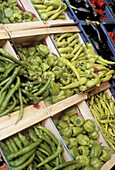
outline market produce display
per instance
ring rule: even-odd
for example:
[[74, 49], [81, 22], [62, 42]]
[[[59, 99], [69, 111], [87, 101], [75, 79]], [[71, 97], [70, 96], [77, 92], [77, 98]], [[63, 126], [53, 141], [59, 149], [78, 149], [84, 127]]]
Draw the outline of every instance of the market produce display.
[[[55, 136], [47, 129], [42, 126], [43, 125], [38, 124], [33, 127], [30, 127], [30, 128], [16, 134], [0, 142], [0, 145], [3, 150], [8, 162], [11, 169], [12, 170], [22, 170], [26, 168], [26, 170], [28, 170], [33, 169], [31, 170], [42, 169], [46, 170], [50, 169], [54, 169], [65, 162], [63, 155], [63, 148], [61, 144]], [[74, 162], [73, 162], [74, 164], [76, 163]]]
[[22, 118], [23, 114], [23, 108], [31, 104], [36, 104], [39, 102], [41, 94], [45, 91], [48, 86], [49, 86], [51, 78], [49, 76], [48, 81], [39, 81], [39, 79], [37, 74], [34, 70], [34, 74], [35, 75], [31, 74], [33, 72], [33, 68], [26, 62], [18, 60], [1, 48], [0, 49], [0, 94], [0, 117], [1, 117], [8, 114], [9, 116], [10, 114], [10, 113], [16, 110], [20, 110], [17, 122]]
[[61, 115], [58, 118], [58, 115], [52, 118], [52, 119], [58, 130], [65, 143], [69, 150], [74, 160], [75, 159], [78, 163], [78, 169], [82, 168], [83, 169], [92, 169], [99, 170], [103, 164], [111, 158], [111, 152], [109, 148], [105, 146], [101, 146], [101, 145], [97, 140], [99, 136], [99, 134], [97, 130], [94, 128], [96, 127], [94, 121], [90, 119], [87, 119], [85, 120], [78, 114], [75, 106], [73, 106], [63, 111]]
[[111, 97], [105, 92], [101, 92], [101, 93], [95, 95], [91, 97], [87, 100], [87, 103], [97, 123], [105, 139], [111, 148], [114, 154], [115, 152], [115, 126], [114, 128], [115, 122], [115, 100]]
[[105, 20], [106, 20], [105, 16], [105, 12], [104, 7], [105, 9], [106, 2], [102, 0], [89, 0], [96, 12], [100, 14], [100, 19]]
[[74, 88], [74, 91], [77, 87], [77, 91], [82, 91], [87, 90], [85, 89], [95, 86], [93, 85], [99, 86], [101, 82], [104, 82], [110, 80], [111, 77], [114, 72], [114, 70], [110, 70], [108, 66], [114, 64], [115, 64], [115, 62], [112, 62], [104, 59], [96, 54], [91, 44], [90, 43], [86, 43], [87, 48], [86, 46], [85, 48], [85, 44], [81, 44], [79, 41], [78, 36], [78, 34], [74, 33], [73, 34], [69, 33], [66, 33], [62, 34], [55, 34], [54, 36], [54, 40], [55, 46], [59, 47], [57, 48], [62, 57], [60, 57], [60, 60], [66, 65], [71, 68], [76, 76], [76, 80], [75, 80], [67, 85], [68, 86], [61, 87], [61, 89], [69, 89]]
[[115, 45], [115, 33], [113, 32], [108, 32], [108, 33], [110, 36], [114, 43]]
[[17, 4], [17, 0], [0, 0], [0, 23], [6, 24], [15, 23], [29, 22], [38, 21], [38, 19], [34, 16], [33, 15], [33, 14], [27, 11], [23, 8], [20, 9], [19, 7], [21, 7]]
[[42, 20], [57, 20], [59, 19], [64, 20], [66, 19], [64, 9], [65, 11], [67, 7], [65, 3], [64, 3], [60, 0], [55, 0], [57, 1], [53, 0], [31, 0], [31, 1], [33, 4], [35, 8], [40, 16]]
[[5, 162], [4, 161], [3, 157], [2, 156], [0, 152], [0, 169], [3, 170], [7, 170], [8, 168]]
[[99, 21], [100, 17], [100, 14], [99, 13], [94, 11], [90, 4], [85, 0], [67, 0], [69, 3], [71, 7], [75, 13], [78, 19], [81, 20], [86, 20], [86, 19], [94, 21]]

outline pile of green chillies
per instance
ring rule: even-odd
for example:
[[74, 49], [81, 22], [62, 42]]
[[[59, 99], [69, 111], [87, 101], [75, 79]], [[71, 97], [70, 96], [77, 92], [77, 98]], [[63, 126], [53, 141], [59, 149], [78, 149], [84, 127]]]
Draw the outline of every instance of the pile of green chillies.
[[104, 59], [100, 56], [99, 56], [95, 53], [94, 49], [90, 43], [84, 43], [82, 44], [79, 39], [79, 35], [76, 33], [64, 33], [60, 34], [54, 34], [55, 45], [57, 46], [58, 51], [60, 54], [61, 55], [60, 60], [69, 67], [70, 67], [76, 76], [76, 81], [71, 83], [64, 87], [61, 87], [61, 89], [68, 89], [77, 88], [78, 91], [83, 91], [96, 85], [97, 86], [99, 87], [101, 82], [109, 81], [112, 77], [114, 73], [114, 70], [110, 70], [109, 67], [109, 65], [111, 65], [115, 64], [115, 62], [109, 61]]
[[110, 97], [105, 91], [90, 97], [87, 101], [87, 103], [97, 123], [105, 139], [111, 148], [113, 153], [115, 153], [115, 101], [112, 97], [112, 96]]
[[26, 11], [24, 13], [17, 5], [17, 0], [0, 0], [0, 23], [6, 24], [15, 23], [29, 22], [38, 21], [38, 19], [37, 18], [32, 16], [32, 14]]
[[10, 167], [10, 169], [15, 170], [24, 170], [22, 169], [31, 170], [42, 169], [46, 170], [50, 169], [51, 170], [56, 167], [57, 167], [65, 162], [63, 155], [63, 148], [61, 144], [53, 134], [47, 129], [42, 126], [43, 125], [38, 124], [14, 135], [0, 142], [0, 145], [5, 155]]
[[[111, 158], [111, 153], [110, 148], [106, 146], [102, 146], [101, 143], [99, 143], [97, 139], [99, 138], [99, 133], [95, 128], [96, 126], [93, 120], [89, 119], [83, 120], [85, 119], [77, 114], [77, 112], [76, 107], [74, 106], [71, 107], [63, 111], [59, 117], [57, 116], [53, 117], [52, 119], [58, 130], [65, 144], [68, 148], [74, 160], [76, 160], [77, 163], [76, 168], [86, 170], [90, 170], [88, 169], [95, 170], [100, 170], [101, 166]], [[71, 169], [71, 165], [70, 167], [68, 166], [67, 170], [69, 170]]]
[[[23, 114], [23, 108], [29, 105], [33, 104], [37, 104], [39, 101], [42, 93], [46, 90], [50, 83], [51, 77], [49, 77], [48, 81], [39, 81], [39, 79], [36, 72], [31, 67], [29, 64], [23, 61], [18, 60], [1, 48], [0, 49], [0, 117], [1, 117], [8, 114], [9, 116], [11, 112], [18, 110], [21, 110], [19, 111], [19, 115], [17, 121], [17, 122], [22, 118]], [[34, 76], [29, 73], [32, 72], [34, 71]]]
[[64, 20], [66, 19], [64, 9], [65, 11], [67, 7], [65, 3], [64, 3], [60, 0], [55, 0], [57, 1], [53, 0], [31, 0], [33, 4], [33, 5], [37, 11], [40, 16], [42, 20], [60, 20], [58, 19]]

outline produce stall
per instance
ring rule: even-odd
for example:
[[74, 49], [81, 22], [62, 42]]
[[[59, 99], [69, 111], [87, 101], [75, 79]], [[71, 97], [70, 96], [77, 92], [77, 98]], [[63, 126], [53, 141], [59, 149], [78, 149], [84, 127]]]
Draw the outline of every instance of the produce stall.
[[108, 1], [100, 1], [96, 2], [87, 0], [79, 1], [55, 0], [1, 0], [0, 3], [0, 57], [0, 169], [5, 170], [9, 169], [14, 170], [33, 169], [66, 169], [70, 170], [79, 169], [110, 170], [115, 164], [115, 101], [115, 46], [114, 42], [115, 26], [115, 19], [114, 10]]

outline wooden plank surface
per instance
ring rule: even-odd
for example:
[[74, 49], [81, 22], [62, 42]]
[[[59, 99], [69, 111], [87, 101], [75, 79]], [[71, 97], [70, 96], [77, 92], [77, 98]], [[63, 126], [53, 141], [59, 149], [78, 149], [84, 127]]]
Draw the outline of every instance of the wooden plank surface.
[[48, 115], [46, 107], [43, 101], [42, 100], [39, 104], [40, 108], [38, 109], [34, 107], [32, 106], [34, 105], [29, 106], [25, 108], [24, 107], [24, 111], [22, 119], [16, 124], [17, 119], [19, 112], [20, 111], [16, 111], [10, 114], [12, 115], [10, 116], [7, 115], [0, 118], [0, 140], [2, 140], [16, 133], [33, 125], [36, 123], [40, 122], [40, 121], [45, 119], [48, 118]]

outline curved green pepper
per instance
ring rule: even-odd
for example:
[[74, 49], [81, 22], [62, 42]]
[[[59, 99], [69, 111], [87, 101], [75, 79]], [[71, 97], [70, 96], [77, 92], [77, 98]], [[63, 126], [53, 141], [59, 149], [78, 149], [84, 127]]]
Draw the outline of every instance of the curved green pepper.
[[67, 128], [68, 126], [68, 125], [65, 121], [61, 120], [59, 120], [59, 123], [58, 123], [61, 128]]
[[88, 165], [89, 166], [86, 166], [82, 169], [85, 170], [94, 170], [94, 168]]
[[63, 73], [62, 77], [60, 78], [60, 82], [64, 85], [68, 85], [70, 83], [71, 79], [71, 75], [67, 73]]
[[86, 131], [89, 132], [93, 132], [95, 128], [95, 124], [93, 120], [89, 119], [87, 119], [84, 124], [83, 126]]
[[50, 68], [48, 67], [50, 67], [47, 63], [43, 62], [41, 63], [41, 67], [43, 71], [44, 72]]
[[103, 164], [101, 161], [100, 163], [100, 161], [97, 157], [93, 157], [90, 161], [90, 165], [95, 169], [93, 170], [100, 170], [100, 169]]
[[89, 145], [89, 140], [88, 136], [81, 134], [80, 133], [77, 137], [77, 140], [80, 145]]
[[100, 157], [99, 158], [101, 161], [106, 162], [111, 158], [111, 153], [110, 148], [109, 148], [106, 146], [102, 146], [102, 153]]
[[72, 116], [77, 114], [77, 111], [75, 106], [72, 106], [63, 111], [63, 113], [69, 116]]
[[58, 79], [61, 78], [62, 74], [63, 71], [61, 67], [57, 66], [55, 66], [56, 67], [53, 67], [52, 71], [55, 75], [57, 80]]
[[34, 56], [37, 62], [37, 63], [41, 64], [42, 63], [42, 59], [38, 56]]
[[78, 152], [81, 156], [82, 155], [88, 156], [90, 151], [88, 146], [79, 146], [78, 148]]
[[96, 140], [92, 146], [91, 150], [90, 155], [92, 158], [95, 157], [99, 157], [101, 153], [102, 148], [100, 142], [99, 144]]
[[72, 130], [68, 127], [64, 129], [61, 129], [60, 133], [62, 134], [60, 135], [66, 136], [64, 137], [70, 138], [72, 134]]
[[74, 94], [74, 90], [72, 88], [71, 90], [67, 89], [69, 90], [64, 90], [65, 92], [66, 99], [67, 98], [73, 95]]
[[36, 53], [36, 48], [34, 47], [29, 47], [28, 50], [29, 55], [32, 56]]

